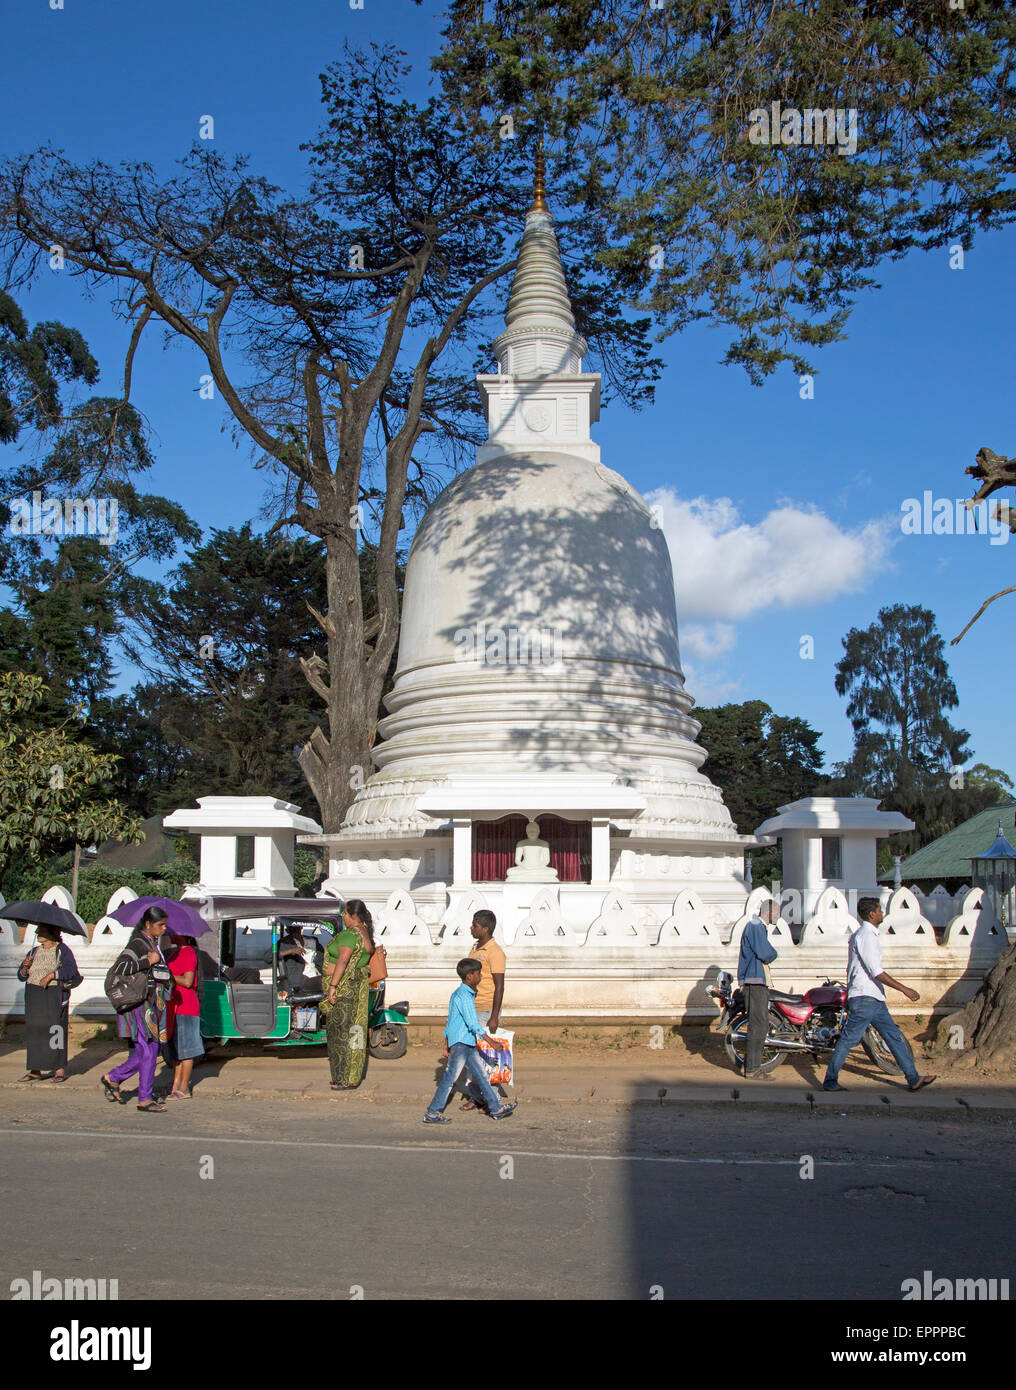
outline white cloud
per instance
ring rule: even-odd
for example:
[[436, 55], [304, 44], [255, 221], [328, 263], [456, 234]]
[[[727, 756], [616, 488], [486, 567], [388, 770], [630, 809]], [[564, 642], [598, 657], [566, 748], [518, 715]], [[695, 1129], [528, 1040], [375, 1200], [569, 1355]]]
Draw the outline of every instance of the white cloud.
[[697, 704], [707, 706], [730, 702], [742, 693], [740, 680], [730, 679], [729, 674], [722, 669], [723, 658], [734, 649], [737, 639], [736, 629], [732, 624], [720, 622], [691, 622], [680, 626], [680, 648], [686, 687], [694, 696]]
[[736, 631], [732, 624], [718, 622], [700, 623], [693, 622], [680, 625], [680, 642], [682, 658], [689, 657], [694, 661], [717, 660], [731, 651], [736, 643]]
[[[694, 665], [685, 664], [683, 667], [685, 679], [685, 688], [694, 698], [696, 707], [711, 707], [729, 703], [740, 703], [749, 698], [744, 689], [742, 682], [725, 678], [721, 672], [701, 669]], [[695, 717], [694, 707], [690, 714]]]
[[[647, 495], [647, 501], [659, 509], [660, 523], [670, 549], [675, 576], [679, 621], [684, 644], [697, 619], [702, 630], [689, 649], [693, 657], [695, 641], [709, 641], [708, 624], [715, 642], [717, 630], [769, 608], [789, 608], [825, 602], [865, 588], [886, 560], [899, 530], [897, 520], [885, 516], [851, 530], [841, 527], [816, 508], [783, 502], [755, 522], [744, 521], [731, 498], [681, 498], [665, 487]], [[707, 653], [714, 658], [721, 654], [714, 646]]]

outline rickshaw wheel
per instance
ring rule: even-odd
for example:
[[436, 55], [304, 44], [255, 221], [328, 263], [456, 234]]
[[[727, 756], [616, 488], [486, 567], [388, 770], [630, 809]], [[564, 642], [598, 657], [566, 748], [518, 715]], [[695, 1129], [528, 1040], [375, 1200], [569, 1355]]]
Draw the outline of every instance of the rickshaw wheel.
[[386, 1022], [370, 1030], [368, 1040], [368, 1052], [371, 1057], [392, 1060], [402, 1057], [406, 1053], [408, 1046], [408, 1030], [404, 1025]]

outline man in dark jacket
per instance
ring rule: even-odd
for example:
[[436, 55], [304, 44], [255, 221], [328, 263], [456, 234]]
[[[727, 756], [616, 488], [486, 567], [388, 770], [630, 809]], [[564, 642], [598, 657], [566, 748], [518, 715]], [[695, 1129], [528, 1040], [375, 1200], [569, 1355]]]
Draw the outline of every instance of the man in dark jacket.
[[742, 934], [738, 965], [738, 982], [743, 991], [747, 1005], [748, 1023], [744, 1074], [750, 1078], [763, 1079], [766, 1074], [761, 1071], [762, 1053], [768, 1026], [768, 975], [766, 967], [777, 958], [777, 952], [768, 939], [765, 922], [774, 923], [779, 917], [779, 907], [770, 899], [746, 924]]

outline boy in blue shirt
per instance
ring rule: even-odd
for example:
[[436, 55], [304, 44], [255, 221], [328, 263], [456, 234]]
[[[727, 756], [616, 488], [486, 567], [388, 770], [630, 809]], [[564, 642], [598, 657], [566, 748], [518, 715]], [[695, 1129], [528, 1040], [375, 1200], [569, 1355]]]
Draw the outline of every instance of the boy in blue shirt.
[[504, 1103], [491, 1087], [484, 1067], [477, 1050], [477, 1042], [481, 1039], [496, 1046], [495, 1041], [486, 1034], [476, 1014], [475, 997], [482, 970], [481, 962], [467, 957], [458, 963], [457, 972], [462, 983], [451, 995], [445, 1033], [448, 1061], [444, 1075], [424, 1116], [424, 1123], [443, 1124], [452, 1122], [442, 1114], [461, 1071], [465, 1067], [476, 1084], [489, 1114], [495, 1119], [507, 1118], [515, 1109], [517, 1102]]

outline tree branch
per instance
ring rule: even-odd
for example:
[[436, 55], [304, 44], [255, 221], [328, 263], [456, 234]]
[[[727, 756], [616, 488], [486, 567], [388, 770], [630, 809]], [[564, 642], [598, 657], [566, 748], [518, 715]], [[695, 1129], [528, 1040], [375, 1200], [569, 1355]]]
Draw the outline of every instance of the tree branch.
[[989, 605], [999, 598], [1007, 595], [1016, 592], [1016, 586], [1012, 586], [998, 592], [985, 601], [977, 612], [956, 638], [951, 639], [950, 645], [956, 645], [963, 637], [985, 611]]

